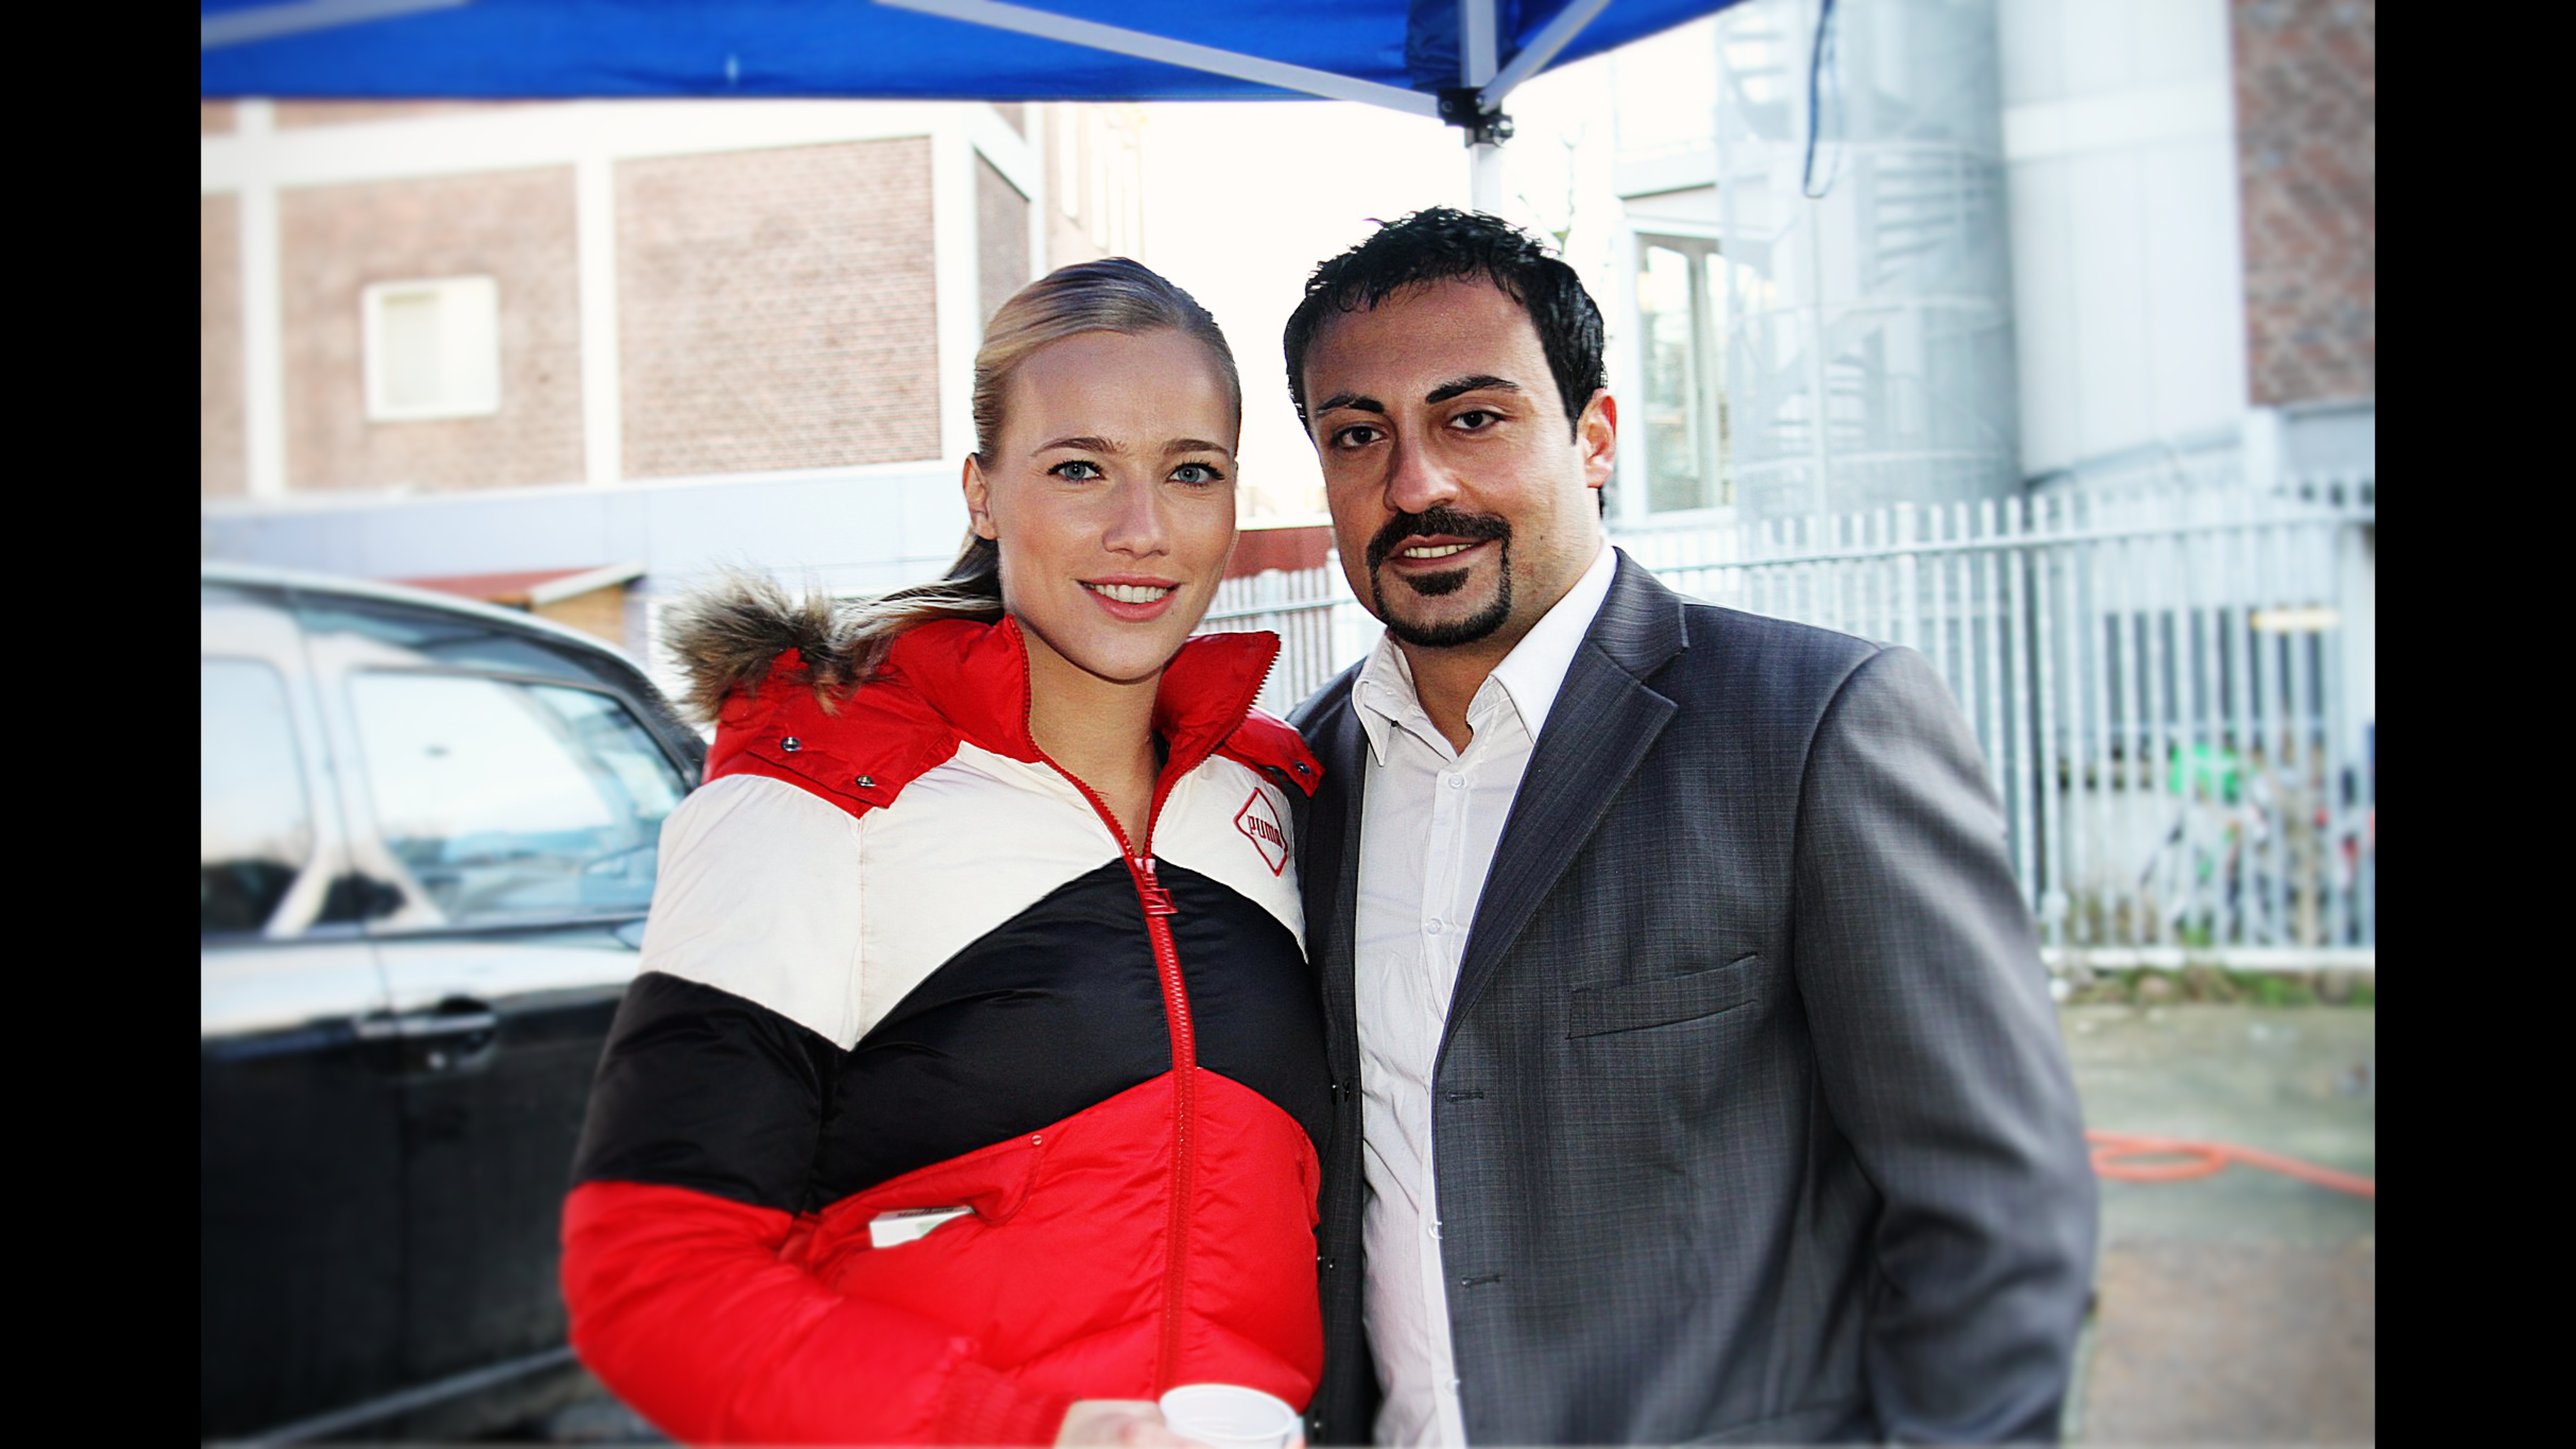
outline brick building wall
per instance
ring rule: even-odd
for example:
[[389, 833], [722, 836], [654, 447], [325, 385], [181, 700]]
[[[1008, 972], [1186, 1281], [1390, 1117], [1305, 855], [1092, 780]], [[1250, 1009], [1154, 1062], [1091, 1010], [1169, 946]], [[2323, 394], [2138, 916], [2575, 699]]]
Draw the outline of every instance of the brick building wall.
[[201, 196], [201, 497], [234, 496], [245, 491], [245, 418], [241, 371], [240, 228], [238, 199], [229, 195]]
[[2244, 243], [2249, 376], [2254, 403], [2265, 405], [2375, 395], [2375, 0], [2232, 0], [2232, 29]]
[[[287, 482], [294, 489], [381, 488], [403, 484], [440, 491], [578, 481], [583, 475], [578, 289], [572, 172], [567, 166], [521, 171], [285, 191], [280, 198]], [[501, 382], [499, 411], [493, 416], [397, 422], [368, 421], [364, 388], [362, 290], [372, 282], [467, 275], [493, 275], [499, 292]]]
[[977, 232], [979, 251], [979, 325], [989, 322], [998, 307], [1029, 281], [1029, 201], [987, 161], [979, 156], [975, 159], [977, 198]]
[[936, 457], [939, 449], [930, 143], [923, 137], [621, 162], [616, 174], [625, 472], [637, 477], [861, 464]]

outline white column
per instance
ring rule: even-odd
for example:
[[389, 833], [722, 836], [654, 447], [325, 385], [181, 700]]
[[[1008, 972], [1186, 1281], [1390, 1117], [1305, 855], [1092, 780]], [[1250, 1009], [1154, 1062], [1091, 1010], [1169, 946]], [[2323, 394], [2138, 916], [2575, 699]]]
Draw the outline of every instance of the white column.
[[975, 446], [971, 408], [973, 359], [981, 340], [977, 309], [980, 263], [977, 231], [975, 154], [960, 119], [952, 108], [935, 123], [931, 139], [936, 360], [938, 386], [940, 451], [943, 462], [959, 465]]
[[615, 164], [604, 148], [593, 148], [575, 162], [577, 258], [585, 478], [593, 486], [613, 485], [622, 478], [622, 418]]
[[1049, 205], [1054, 204], [1052, 194], [1056, 168], [1052, 164], [1052, 105], [1032, 101], [1023, 107], [1030, 160], [1027, 194], [1029, 201], [1028, 218], [1029, 280], [1035, 281], [1047, 273], [1050, 229]]
[[1649, 481], [1644, 440], [1645, 417], [1644, 348], [1638, 298], [1639, 247], [1635, 230], [1623, 218], [1612, 223], [1617, 296], [1615, 302], [1612, 352], [1616, 370], [1611, 379], [1614, 396], [1627, 396], [1638, 410], [1628, 419], [1615, 460], [1618, 514], [1611, 522], [1613, 527], [1640, 527], [1646, 522]]
[[[280, 497], [286, 490], [281, 261], [277, 186], [263, 167], [250, 166], [237, 193], [240, 219], [240, 291], [247, 492], [254, 497]], [[245, 150], [264, 147], [274, 131], [273, 103], [261, 98], [241, 101], [236, 109], [236, 131]]]

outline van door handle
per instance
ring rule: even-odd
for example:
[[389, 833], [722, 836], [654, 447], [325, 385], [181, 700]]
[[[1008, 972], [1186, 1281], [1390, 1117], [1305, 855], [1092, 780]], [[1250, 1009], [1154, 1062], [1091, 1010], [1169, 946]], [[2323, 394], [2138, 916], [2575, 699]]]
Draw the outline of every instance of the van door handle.
[[490, 1033], [498, 1029], [498, 1016], [487, 1008], [461, 1011], [443, 1008], [435, 1011], [408, 1013], [396, 1016], [377, 1016], [360, 1020], [356, 1028], [362, 1039], [412, 1041]]
[[497, 1040], [499, 1017], [486, 1003], [465, 998], [448, 998], [429, 1010], [360, 1019], [357, 1032], [362, 1039], [393, 1043], [398, 1070], [408, 1073], [439, 1072], [477, 1066], [489, 1059]]

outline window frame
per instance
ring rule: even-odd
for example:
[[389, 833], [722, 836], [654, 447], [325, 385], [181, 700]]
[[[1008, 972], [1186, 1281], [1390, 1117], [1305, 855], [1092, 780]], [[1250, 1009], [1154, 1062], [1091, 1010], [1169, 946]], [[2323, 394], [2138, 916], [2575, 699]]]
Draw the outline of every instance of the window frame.
[[333, 882], [350, 870], [349, 832], [335, 768], [337, 742], [320, 701], [321, 689], [305, 648], [302, 621], [290, 590], [227, 580], [201, 580], [201, 660], [239, 661], [266, 665], [282, 677], [313, 834], [310, 854], [294, 883], [261, 929], [201, 933], [201, 950], [212, 953], [303, 942], [349, 941], [364, 934], [359, 922], [320, 919]]
[[577, 691], [605, 698], [622, 709], [658, 753], [678, 784], [681, 802], [695, 790], [700, 770], [655, 725], [652, 712], [640, 700], [604, 681], [580, 681], [534, 672], [371, 663], [340, 671], [332, 684], [347, 723], [348, 770], [358, 783], [349, 793], [363, 817], [352, 821], [353, 842], [370, 864], [370, 873], [380, 873], [405, 896], [404, 908], [366, 923], [369, 934], [407, 939], [543, 929], [569, 924], [613, 924], [645, 918], [650, 905], [589, 911], [570, 910], [465, 920], [451, 919], [394, 851], [385, 834], [375, 794], [375, 781], [358, 724], [353, 687], [361, 676], [386, 675], [460, 679]]
[[[1631, 278], [1628, 301], [1637, 376], [1635, 508], [1625, 516], [1632, 526], [1668, 527], [1684, 523], [1722, 520], [1733, 516], [1734, 484], [1731, 450], [1727, 427], [1725, 353], [1729, 344], [1721, 299], [1715, 298], [1709, 264], [1726, 256], [1715, 230], [1654, 218], [1648, 226], [1631, 226], [1627, 259]], [[1696, 415], [1703, 498], [1714, 492], [1715, 500], [1680, 508], [1655, 508], [1653, 494], [1655, 452], [1651, 433], [1645, 426], [1648, 348], [1642, 283], [1649, 249], [1658, 247], [1682, 255], [1687, 261], [1691, 346], [1690, 407]]]
[[[503, 392], [499, 285], [497, 278], [487, 273], [380, 281], [366, 285], [361, 292], [362, 356], [366, 414], [369, 422], [403, 422], [495, 416], [500, 410]], [[442, 348], [454, 334], [447, 324], [454, 298], [471, 295], [483, 336], [466, 339], [478, 354], [473, 385], [431, 403], [397, 403], [389, 394], [391, 368], [383, 312], [391, 298], [432, 291], [440, 297]], [[454, 377], [454, 366], [442, 365], [442, 387]]]

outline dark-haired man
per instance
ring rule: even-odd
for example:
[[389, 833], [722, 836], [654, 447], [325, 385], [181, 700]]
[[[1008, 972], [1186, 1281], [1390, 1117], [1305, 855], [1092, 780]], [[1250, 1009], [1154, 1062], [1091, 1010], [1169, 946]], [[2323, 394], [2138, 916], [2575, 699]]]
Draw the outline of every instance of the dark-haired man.
[[1911, 651], [1685, 601], [1604, 543], [1595, 498], [1612, 471], [1619, 413], [1604, 384], [1600, 316], [1569, 267], [1494, 218], [1435, 209], [1400, 221], [1317, 270], [1285, 336], [1291, 389], [1320, 457], [1345, 572], [1387, 634], [1372, 656], [1306, 701], [1297, 720], [1328, 769], [1303, 833], [1309, 951], [1323, 978], [1338, 1117], [1327, 1145], [1321, 1261], [1329, 1363], [1308, 1424], [1316, 1441], [1408, 1444], [2027, 1439], [2053, 1437], [2089, 1273], [2095, 1207], [2077, 1111], [2032, 937], [1976, 748], [1936, 675]]

